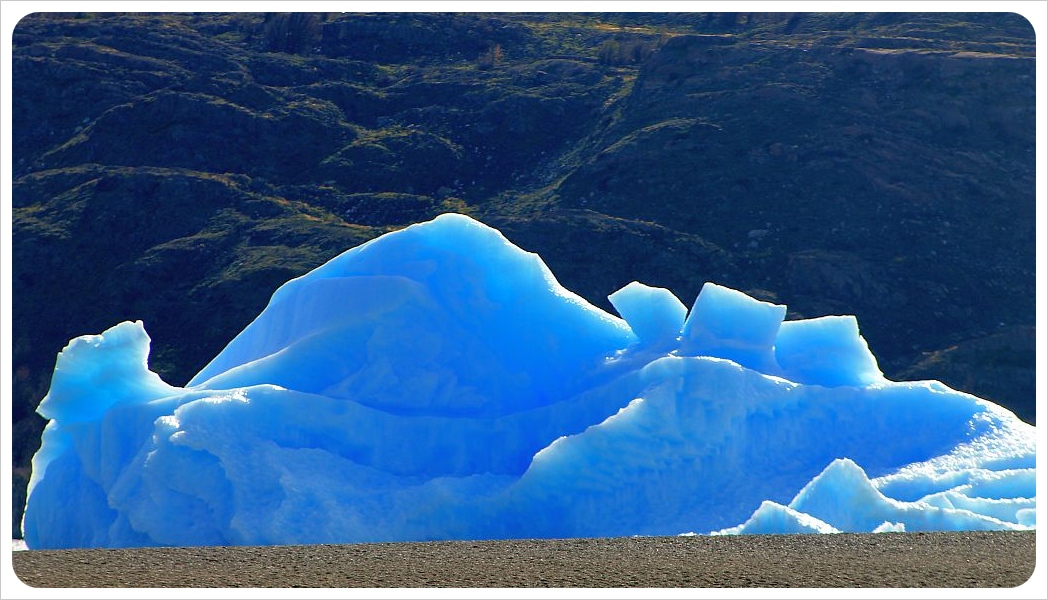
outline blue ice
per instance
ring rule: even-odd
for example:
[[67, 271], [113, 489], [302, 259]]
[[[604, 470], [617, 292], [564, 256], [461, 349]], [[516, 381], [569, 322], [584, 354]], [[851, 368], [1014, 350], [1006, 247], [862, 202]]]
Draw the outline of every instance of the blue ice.
[[609, 295], [616, 317], [561, 286], [540, 258], [513, 245], [500, 232], [466, 216], [447, 214], [372, 240], [279, 287], [266, 308], [184, 387], [170, 386], [148, 368], [150, 340], [141, 322], [123, 322], [102, 333], [73, 339], [58, 356], [50, 390], [37, 409], [49, 421], [34, 463], [22, 528], [29, 548], [282, 544], [555, 537], [1035, 528], [1035, 429], [1000, 406], [932, 381], [895, 382], [885, 379], [851, 315], [785, 321], [785, 306], [760, 301], [729, 287], [707, 282], [689, 310], [671, 291], [634, 282]]

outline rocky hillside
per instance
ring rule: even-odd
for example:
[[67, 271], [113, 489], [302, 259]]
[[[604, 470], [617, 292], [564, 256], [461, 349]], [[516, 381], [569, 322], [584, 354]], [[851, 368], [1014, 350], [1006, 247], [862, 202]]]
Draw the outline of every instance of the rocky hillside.
[[501, 229], [516, 244], [542, 255], [563, 284], [610, 311], [606, 296], [633, 279], [669, 288], [688, 304], [707, 280], [788, 305], [791, 318], [853, 313], [889, 379], [936, 379], [1007, 406], [1031, 423], [1035, 416], [1035, 129], [1034, 32], [1028, 21], [1014, 14], [706, 14], [304, 14], [35, 14], [22, 19], [13, 36], [13, 348], [12, 352], [16, 535], [29, 467], [44, 422], [33, 411], [47, 390], [57, 352], [74, 336], [100, 332], [124, 319], [142, 319], [153, 340], [152, 367], [172, 384], [183, 384], [260, 311], [277, 285], [374, 236], [449, 211], [464, 212]]

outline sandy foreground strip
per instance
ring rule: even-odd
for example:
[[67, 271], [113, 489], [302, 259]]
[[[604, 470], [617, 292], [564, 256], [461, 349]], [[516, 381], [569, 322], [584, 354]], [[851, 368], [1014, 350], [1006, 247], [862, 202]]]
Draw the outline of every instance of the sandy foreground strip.
[[331, 545], [160, 548], [13, 552], [13, 569], [22, 582], [33, 587], [148, 587], [269, 588], [292, 587], [426, 588], [430, 587], [489, 588], [600, 588], [649, 587], [668, 588], [789, 587], [1009, 588], [1025, 584], [1034, 573], [1036, 558], [1035, 531], [1021, 532], [949, 532], [809, 535], [769, 535], [434, 542]]

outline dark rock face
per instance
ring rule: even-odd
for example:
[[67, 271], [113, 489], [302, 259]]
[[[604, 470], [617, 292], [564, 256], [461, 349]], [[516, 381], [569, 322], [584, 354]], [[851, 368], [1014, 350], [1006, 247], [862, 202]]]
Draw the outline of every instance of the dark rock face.
[[56, 354], [71, 337], [98, 332], [124, 319], [143, 319], [153, 339], [152, 367], [173, 384], [183, 384], [260, 311], [277, 285], [378, 234], [449, 211], [465, 212], [501, 229], [513, 242], [542, 255], [563, 284], [608, 310], [607, 295], [632, 280], [669, 288], [689, 305], [706, 280], [738, 288], [762, 299], [788, 304], [791, 318], [854, 313], [889, 379], [935, 379], [992, 400], [1034, 423], [1035, 219], [1034, 34], [1023, 17], [1005, 13], [821, 14], [673, 13], [585, 14], [40, 14], [19, 21], [13, 37], [13, 387], [15, 498], [22, 498], [43, 422], [33, 411], [47, 390]]
[[[772, 289], [799, 315], [856, 314], [869, 342], [892, 377], [928, 339], [961, 340], [1029, 320], [1035, 308], [1035, 244], [1033, 58], [1022, 55], [921, 48], [854, 48], [816, 42], [794, 48], [724, 35], [684, 35], [672, 38], [641, 67], [636, 84], [601, 141], [559, 187], [561, 205], [581, 207], [617, 217], [657, 222], [702, 237], [732, 253], [747, 265], [722, 284]], [[1018, 407], [998, 393], [986, 393], [989, 398]]]
[[472, 60], [497, 43], [515, 49], [537, 42], [531, 31], [524, 25], [504, 20], [494, 16], [450, 14], [417, 14], [364, 15], [327, 23], [323, 26], [320, 50], [326, 56], [387, 63], [403, 63], [421, 59], [456, 60]]
[[[987, 335], [975, 337], [943, 349], [924, 353], [919, 361], [899, 372], [899, 378], [909, 380], [938, 379], [956, 389], [964, 390], [984, 398], [1000, 397], [1005, 398], [1034, 398], [1036, 391], [1035, 378], [1029, 374], [1036, 369], [1035, 329], [1031, 326], [1004, 327]], [[1010, 407], [1017, 416], [1030, 423], [1035, 423], [1035, 407], [1028, 403], [1019, 403]]]

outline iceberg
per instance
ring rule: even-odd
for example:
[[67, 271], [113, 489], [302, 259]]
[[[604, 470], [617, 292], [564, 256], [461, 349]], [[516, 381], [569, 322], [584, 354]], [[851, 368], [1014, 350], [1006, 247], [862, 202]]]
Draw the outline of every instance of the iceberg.
[[1035, 428], [993, 403], [932, 381], [896, 382], [884, 378], [852, 315], [785, 321], [786, 308], [709, 281], [689, 309], [668, 290], [634, 282], [609, 295], [616, 317], [561, 286], [541, 258], [514, 245], [498, 231], [467, 216], [449, 213], [374, 239], [279, 287], [261, 313], [182, 388], [166, 383], [148, 367], [150, 341], [142, 322], [123, 322], [102, 333], [75, 338], [58, 355], [50, 389], [37, 411], [49, 421], [35, 457], [22, 526], [30, 549], [156, 546], [297, 544], [464, 539], [596, 537], [643, 535], [870, 532], [969, 529], [1035, 529]]

